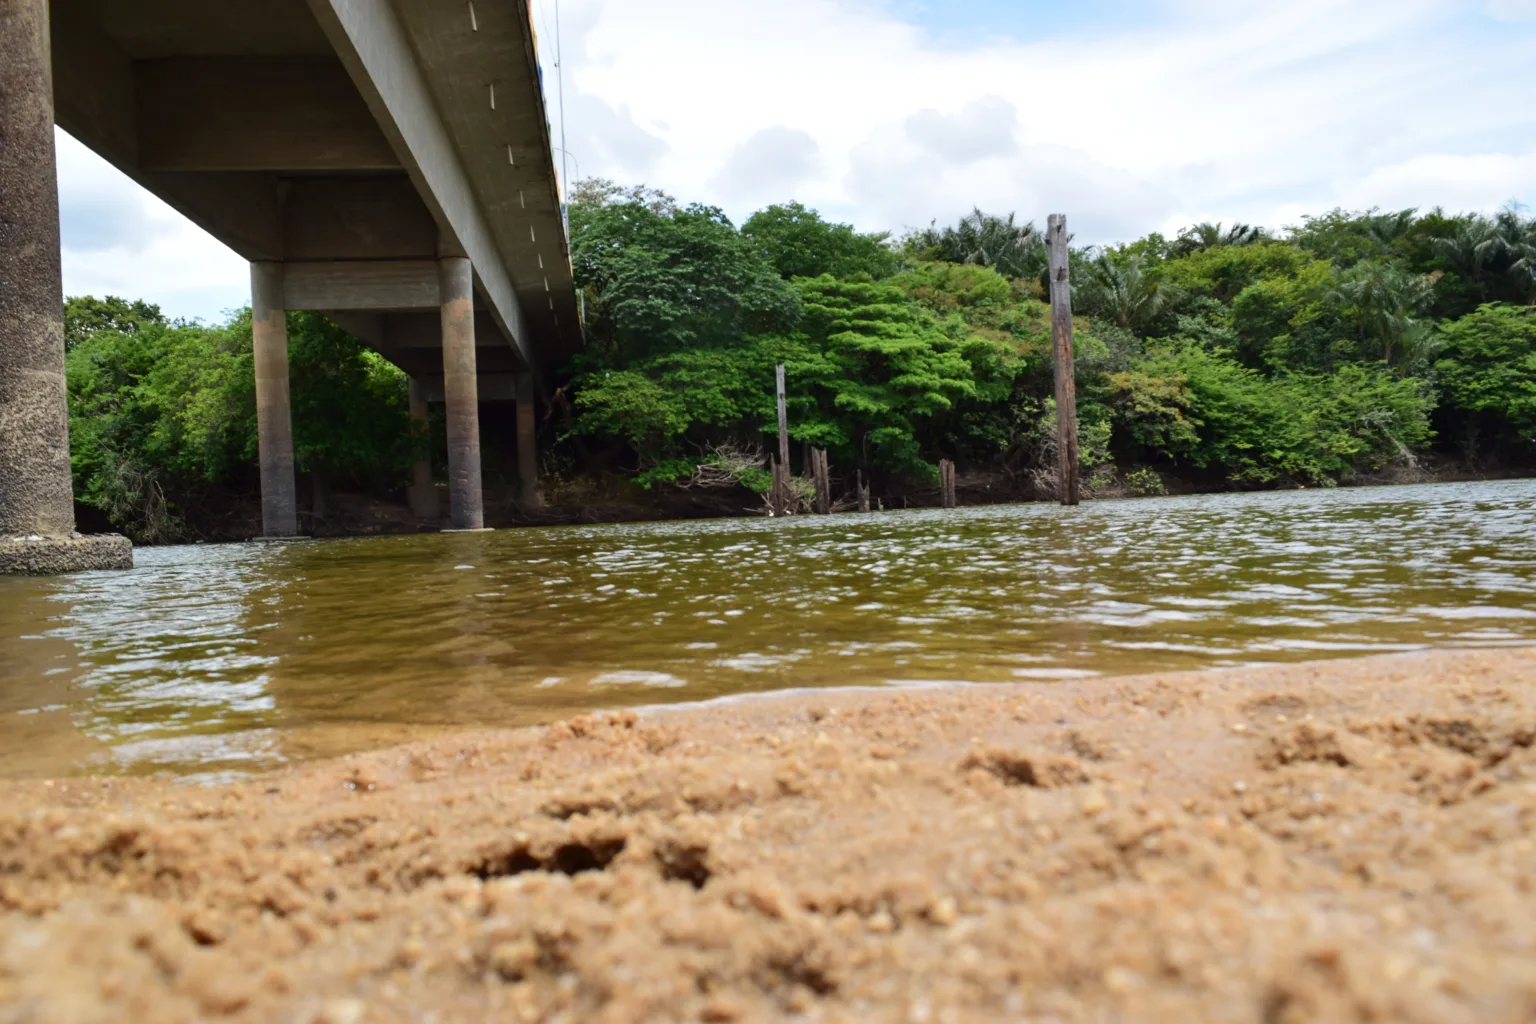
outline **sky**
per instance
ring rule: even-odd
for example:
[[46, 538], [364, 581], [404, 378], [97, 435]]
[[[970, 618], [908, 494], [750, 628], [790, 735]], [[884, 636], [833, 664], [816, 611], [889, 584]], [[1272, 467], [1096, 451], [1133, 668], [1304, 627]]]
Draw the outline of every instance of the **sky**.
[[[558, 0], [566, 140], [573, 178], [599, 176], [722, 207], [738, 222], [765, 205], [795, 199], [863, 230], [896, 231], [953, 221], [974, 207], [1036, 221], [1064, 211], [1079, 243], [1113, 243], [1206, 220], [1283, 227], [1332, 208], [1494, 210], [1511, 201], [1536, 206], [1536, 0], [643, 0]], [[66, 293], [145, 297], [173, 315], [216, 320], [249, 300], [248, 270], [242, 261], [62, 133], [59, 153]], [[561, 115], [555, 85], [556, 0], [532, 0], [558, 146]]]

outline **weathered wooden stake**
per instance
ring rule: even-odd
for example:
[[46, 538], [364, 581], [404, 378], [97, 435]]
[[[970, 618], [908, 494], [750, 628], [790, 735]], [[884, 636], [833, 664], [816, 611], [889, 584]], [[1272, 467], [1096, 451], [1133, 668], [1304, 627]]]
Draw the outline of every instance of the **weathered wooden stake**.
[[769, 495], [769, 502], [771, 514], [777, 517], [787, 515], [790, 509], [791, 491], [788, 482], [788, 468], [777, 459], [771, 459], [771, 485]]
[[778, 364], [776, 370], [779, 462], [787, 468], [789, 464], [789, 439], [787, 423], [787, 407], [786, 372], [784, 364]]
[[815, 488], [815, 513], [822, 515], [829, 514], [831, 505], [831, 491], [828, 455], [825, 449], [812, 448], [811, 452], [812, 476]]
[[1062, 505], [1077, 506], [1080, 499], [1073, 329], [1067, 224], [1066, 214], [1052, 214], [1048, 219], [1047, 239], [1049, 250], [1050, 293], [1055, 361], [1055, 390], [1058, 425], [1058, 491]]
[[946, 509], [953, 509], [957, 507], [955, 464], [951, 460], [942, 459], [940, 463], [941, 483], [941, 499], [942, 507]]
[[858, 496], [859, 510], [862, 514], [871, 512], [870, 489], [865, 485], [862, 473], [862, 469], [857, 472], [856, 484]]
[[778, 425], [778, 457], [773, 467], [773, 481], [769, 504], [776, 516], [786, 515], [790, 512], [791, 492], [788, 484], [789, 470], [789, 440], [787, 422], [786, 370], [784, 364], [777, 364], [776, 369], [776, 401]]

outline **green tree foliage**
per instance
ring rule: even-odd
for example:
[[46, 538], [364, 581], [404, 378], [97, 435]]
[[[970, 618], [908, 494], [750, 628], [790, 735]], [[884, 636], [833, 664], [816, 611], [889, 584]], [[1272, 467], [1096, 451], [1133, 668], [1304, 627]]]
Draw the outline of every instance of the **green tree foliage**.
[[872, 465], [926, 479], [932, 469], [923, 459], [917, 424], [952, 410], [957, 399], [975, 394], [974, 371], [962, 352], [963, 342], [931, 311], [894, 284], [864, 280], [840, 280], [829, 275], [800, 282], [805, 311], [800, 340], [802, 357], [787, 364], [796, 384], [810, 389], [815, 401], [813, 417], [799, 431], [804, 440], [837, 450], [846, 459], [868, 450]]
[[1182, 230], [1170, 248], [1170, 255], [1183, 256], [1224, 246], [1241, 246], [1263, 241], [1268, 237], [1263, 229], [1241, 223], [1236, 223], [1225, 229], [1222, 223], [1204, 222]]
[[742, 226], [742, 234], [753, 241], [786, 280], [801, 277], [811, 278], [826, 275], [843, 278], [865, 273], [878, 280], [893, 275], [898, 269], [897, 256], [888, 244], [889, 233], [860, 234], [850, 225], [829, 222], [797, 202], [767, 207], [750, 217]]
[[798, 315], [795, 293], [758, 246], [742, 235], [718, 209], [696, 205], [681, 207], [644, 198], [659, 194], [642, 192], [609, 196], [596, 202], [572, 204], [570, 212], [573, 263], [578, 284], [585, 293], [589, 366], [609, 366], [602, 360], [613, 355], [625, 360], [654, 357], [692, 347], [718, 347], [736, 344], [744, 336], [792, 327]]
[[1465, 446], [1473, 451], [1492, 442], [1528, 451], [1536, 439], [1536, 308], [1492, 303], [1440, 328], [1440, 350], [1433, 370], [1444, 401], [1443, 415], [1456, 426]]
[[1110, 320], [1125, 330], [1144, 331], [1156, 324], [1169, 297], [1169, 292], [1156, 273], [1150, 270], [1144, 257], [1139, 254], [1123, 255], [1105, 251], [1091, 262], [1086, 281], [1074, 291], [1074, 305], [1093, 314]]
[[938, 228], [936, 224], [907, 238], [903, 246], [911, 256], [924, 260], [977, 265], [994, 269], [1010, 278], [1039, 279], [1047, 270], [1047, 256], [1044, 237], [1035, 228], [1033, 222], [1018, 224], [1013, 213], [1000, 217], [975, 209], [955, 225]]
[[[83, 337], [67, 357], [72, 462], [78, 499], [105, 512], [113, 524], [143, 543], [191, 538], [219, 503], [254, 485], [257, 443], [250, 313], [245, 309], [226, 325], [216, 327], [143, 319], [129, 332], [104, 327]], [[288, 318], [296, 461], [300, 470], [323, 470], [350, 484], [379, 487], [397, 485], [421, 449], [422, 439], [411, 434], [404, 374], [318, 315], [297, 313]]]
[[[763, 454], [775, 429], [774, 365], [787, 366], [791, 438], [831, 449], [838, 470], [858, 469], [889, 493], [934, 482], [939, 458], [994, 470], [1023, 487], [1055, 466], [1053, 375], [1043, 240], [1028, 221], [975, 211], [954, 224], [908, 235], [898, 247], [793, 202], [764, 209], [737, 228], [718, 208], [684, 204], [656, 190], [597, 180], [577, 183], [570, 201], [573, 269], [586, 304], [586, 347], [562, 373], [560, 457], [596, 472], [618, 472], [643, 485], [735, 479], [758, 491], [767, 486]], [[1532, 464], [1536, 427], [1536, 221], [1513, 207], [1493, 215], [1333, 210], [1277, 235], [1248, 225], [1196, 224], [1171, 240], [1156, 234], [1121, 245], [1071, 249], [1082, 466], [1113, 460], [1138, 493], [1156, 493], [1171, 473], [1216, 488], [1331, 484], [1440, 452]], [[190, 536], [223, 495], [254, 489], [256, 439], [248, 312], [219, 327], [167, 322], [151, 304], [85, 298], [69, 300], [69, 380], [77, 493], [143, 540]], [[408, 424], [404, 376], [320, 316], [290, 317], [295, 450], [300, 470], [372, 488], [397, 485], [422, 446]]]
[[66, 348], [68, 350], [102, 332], [111, 331], [124, 334], [132, 334], [146, 327], [165, 325], [166, 319], [158, 306], [139, 300], [130, 302], [114, 295], [101, 299], [90, 296], [66, 297], [64, 312], [64, 328]]
[[1357, 470], [1375, 469], [1422, 446], [1431, 438], [1427, 405], [1421, 382], [1403, 379], [1383, 369], [1351, 364], [1329, 375], [1291, 374], [1268, 377], [1235, 361], [1193, 345], [1148, 359], [1136, 376], [1117, 377], [1110, 385], [1117, 402], [1117, 416], [1133, 439], [1174, 461], [1217, 472], [1236, 483], [1267, 483], [1281, 479], [1320, 483]]
[[[795, 203], [764, 209], [737, 232], [718, 212], [681, 206], [651, 190], [602, 185], [574, 210], [578, 274], [597, 308], [594, 352], [579, 363], [572, 434], [623, 440], [636, 473], [683, 472], [724, 440], [750, 444], [773, 426], [772, 365], [782, 360], [790, 367], [792, 436], [833, 449], [836, 461], [880, 471], [889, 479], [927, 480], [940, 456], [991, 463], [1015, 476], [1050, 462], [1051, 352], [1043, 294], [1044, 246], [1030, 223], [975, 210], [956, 224], [909, 234], [896, 253]], [[1513, 445], [1528, 429], [1521, 413], [1525, 319], [1466, 306], [1476, 297], [1529, 296], [1536, 257], [1531, 220], [1511, 208], [1495, 216], [1331, 211], [1279, 236], [1249, 225], [1195, 224], [1170, 242], [1158, 234], [1108, 249], [1072, 249], [1080, 419], [1086, 464], [1100, 457], [1160, 465], [1238, 486], [1329, 482], [1416, 459], [1434, 443], [1454, 451], [1477, 429]], [[700, 279], [719, 264], [712, 293]]]

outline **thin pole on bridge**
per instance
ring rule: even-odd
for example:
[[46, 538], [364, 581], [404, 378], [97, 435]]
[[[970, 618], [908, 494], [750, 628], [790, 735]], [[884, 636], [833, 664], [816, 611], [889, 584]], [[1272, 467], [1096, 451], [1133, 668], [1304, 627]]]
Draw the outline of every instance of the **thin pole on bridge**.
[[1071, 299], [1069, 239], [1066, 214], [1051, 214], [1048, 219], [1047, 239], [1049, 256], [1050, 291], [1055, 371], [1055, 391], [1058, 426], [1058, 492], [1062, 505], [1077, 506], [1080, 499], [1078, 437], [1075, 384], [1075, 361]]
[[558, 102], [560, 115], [560, 144], [562, 155], [561, 182], [562, 189], [561, 204], [562, 223], [569, 243], [570, 232], [568, 211], [570, 190], [569, 176], [569, 155], [566, 143], [566, 120], [563, 93], [563, 51], [561, 41], [560, 0], [554, 0], [556, 37], [556, 58]]

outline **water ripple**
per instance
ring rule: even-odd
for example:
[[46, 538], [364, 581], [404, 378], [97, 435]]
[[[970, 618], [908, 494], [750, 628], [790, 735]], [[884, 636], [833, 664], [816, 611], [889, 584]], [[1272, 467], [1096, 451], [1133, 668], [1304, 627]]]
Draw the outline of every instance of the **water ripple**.
[[583, 708], [802, 686], [1034, 681], [1450, 646], [1507, 646], [1536, 640], [1536, 483], [1523, 482], [1092, 503], [1074, 511], [1039, 505], [852, 516], [573, 527], [496, 533], [141, 550], [134, 572], [0, 583], [0, 774], [77, 769], [222, 773], [402, 739], [438, 727], [535, 722]]

